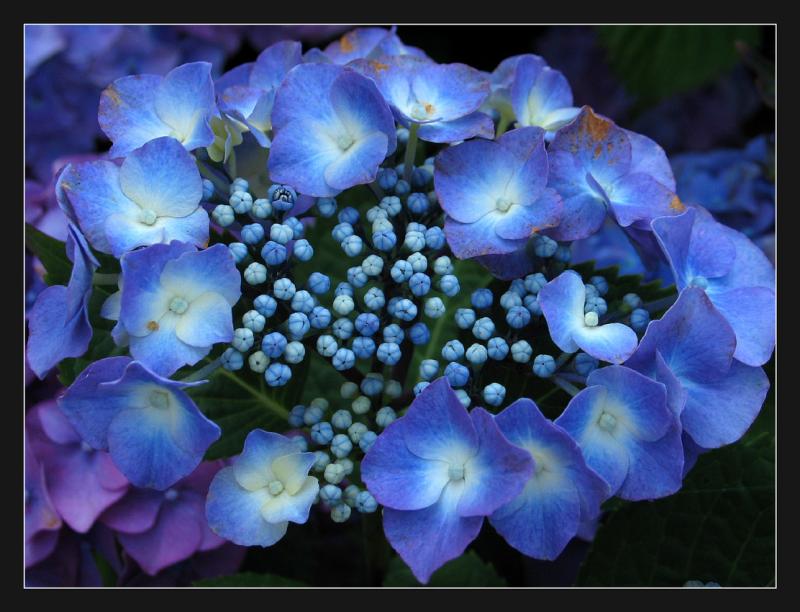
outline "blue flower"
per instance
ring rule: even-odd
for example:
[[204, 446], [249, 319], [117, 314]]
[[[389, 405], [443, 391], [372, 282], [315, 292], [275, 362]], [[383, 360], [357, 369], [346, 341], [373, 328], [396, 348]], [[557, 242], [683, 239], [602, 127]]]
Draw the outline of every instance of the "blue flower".
[[489, 95], [489, 82], [482, 73], [464, 64], [437, 64], [432, 61], [408, 55], [393, 55], [371, 60], [358, 60], [349, 64], [375, 81], [399, 123], [406, 127], [419, 123], [418, 136], [421, 140], [439, 143], [449, 143], [477, 136], [491, 139], [495, 133], [491, 118], [478, 110]]
[[444, 378], [440, 378], [422, 391], [412, 403], [405, 415], [387, 426], [364, 457], [361, 469], [362, 478], [375, 499], [384, 506], [384, 529], [387, 539], [421, 582], [427, 582], [433, 572], [447, 561], [460, 555], [481, 529], [483, 519], [519, 494], [533, 471], [533, 461], [528, 453], [511, 445], [501, 433], [490, 414], [480, 407], [468, 413]]
[[732, 327], [736, 335], [734, 358], [750, 366], [760, 366], [768, 361], [775, 345], [775, 308], [776, 304], [774, 268], [762, 251], [743, 234], [715, 221], [707, 211], [700, 207], [691, 207], [679, 216], [658, 218], [652, 222], [653, 231], [670, 263], [679, 291], [693, 285], [704, 289], [709, 299]]
[[518, 58], [515, 64], [513, 81], [510, 93], [510, 101], [519, 126], [534, 126], [543, 128], [551, 137], [554, 132], [574, 119], [580, 109], [572, 106], [573, 98], [569, 84], [562, 73], [547, 66], [541, 57], [534, 55], [525, 55]]
[[276, 90], [289, 71], [295, 66], [302, 63], [302, 44], [294, 41], [282, 41], [272, 45], [261, 52], [254, 63], [235, 68], [224, 75], [215, 83], [220, 97], [220, 110], [245, 125], [262, 147], [270, 147], [270, 139], [268, 133], [272, 128], [271, 117]]
[[620, 323], [610, 323], [598, 326], [598, 315], [594, 311], [585, 314], [586, 288], [581, 278], [575, 271], [567, 270], [543, 287], [538, 294], [538, 302], [545, 317], [552, 340], [562, 351], [575, 352], [579, 349], [600, 360], [615, 363], [623, 363], [636, 349], [638, 341], [634, 330]]
[[175, 241], [167, 245], [156, 245], [126, 254], [121, 261], [123, 283], [120, 298], [119, 323], [129, 336], [131, 355], [159, 375], [168, 376], [184, 365], [193, 365], [208, 354], [213, 344], [230, 342], [233, 338], [232, 308], [240, 297], [241, 276], [227, 247], [219, 243], [200, 252], [190, 245]]
[[543, 229], [556, 226], [561, 218], [562, 200], [553, 189], [546, 188], [548, 173], [548, 162], [544, 144], [544, 132], [538, 128], [523, 128], [505, 133], [498, 141], [473, 140], [444, 150], [436, 157], [434, 179], [437, 196], [442, 208], [446, 212], [445, 232], [448, 244], [458, 258], [469, 258], [491, 254], [505, 254], [512, 253], [523, 247], [531, 237]]
[[769, 381], [763, 369], [746, 365], [734, 358], [737, 343], [734, 331], [723, 315], [714, 307], [706, 293], [698, 287], [688, 287], [682, 291], [675, 303], [660, 320], [651, 322], [637, 350], [625, 364], [630, 367], [666, 385], [669, 405], [675, 415], [679, 415], [684, 432], [699, 446], [706, 449], [719, 447], [736, 441], [746, 432], [760, 410], [769, 388]]
[[216, 424], [204, 417], [182, 389], [204, 383], [185, 383], [168, 380], [151, 371], [142, 364], [127, 357], [110, 357], [96, 362], [87, 367], [59, 400], [59, 406], [86, 443], [95, 449], [108, 451], [117, 467], [134, 485], [163, 490], [194, 470], [211, 444], [220, 437], [221, 431]]
[[211, 117], [218, 113], [214, 98], [214, 87], [211, 75], [211, 64], [207, 62], [195, 62], [182, 65], [172, 70], [164, 77], [148, 74], [123, 77], [114, 81], [101, 95], [98, 119], [101, 128], [113, 143], [109, 153], [112, 158], [124, 157], [151, 140], [164, 136], [175, 137], [188, 151], [211, 145], [214, 140], [214, 134], [210, 126]]
[[99, 263], [93, 255], [83, 235], [71, 222], [68, 226], [67, 255], [74, 262], [68, 286], [54, 285], [42, 290], [28, 315], [29, 334], [27, 348], [27, 359], [32, 370], [42, 380], [50, 370], [63, 359], [70, 357], [79, 357], [86, 352], [92, 337], [92, 328], [89, 321], [88, 306], [92, 291], [92, 279], [94, 271], [99, 267]]
[[649, 138], [620, 128], [611, 121], [594, 113], [591, 108], [585, 106], [573, 123], [559, 130], [548, 151], [550, 166], [550, 184], [564, 199], [563, 222], [549, 233], [551, 237], [561, 240], [573, 240], [589, 236], [601, 228], [609, 207], [619, 225], [649, 230], [649, 222], [656, 217], [683, 212], [684, 206], [675, 194], [675, 181], [664, 151]]
[[310, 452], [297, 452], [297, 445], [285, 436], [257, 429], [247, 435], [242, 454], [234, 459], [232, 465], [219, 471], [210, 485], [206, 506], [206, 515], [210, 528], [218, 535], [237, 544], [248, 546], [271, 546], [283, 537], [290, 521], [301, 524], [307, 522], [310, 509], [319, 490], [318, 479], [307, 474], [315, 462], [315, 454]]
[[396, 34], [396, 26], [389, 30], [373, 27], [355, 28], [345, 34], [341, 38], [330, 43], [324, 50], [324, 57], [333, 63], [343, 65], [358, 59], [373, 59], [385, 55], [412, 55], [424, 58], [426, 54], [419, 49], [405, 45]]
[[582, 523], [598, 518], [600, 511], [600, 505], [610, 494], [608, 486], [597, 473], [588, 466], [577, 444], [562, 428], [545, 418], [532, 400], [523, 398], [514, 402], [495, 417], [495, 422], [511, 443], [526, 450], [534, 459], [535, 469], [521, 494], [494, 512], [489, 519], [492, 525], [513, 547], [527, 555], [541, 559], [553, 560], [559, 555], [570, 540], [577, 534]]
[[119, 257], [137, 247], [179, 240], [200, 246], [207, 243], [209, 235], [209, 216], [200, 205], [202, 194], [202, 180], [193, 158], [174, 138], [162, 137], [151, 141], [131, 153], [120, 166], [104, 160], [70, 165], [61, 176], [60, 185], [90, 243], [98, 250]]
[[290, 184], [299, 191], [312, 196], [334, 196], [351, 186], [373, 182], [382, 161], [396, 149], [396, 135], [392, 115], [373, 82], [352, 70], [333, 65], [303, 64], [290, 71], [277, 91], [272, 116], [275, 135], [269, 159], [269, 170], [272, 181]]
[[676, 415], [668, 408], [666, 386], [624, 366], [610, 366], [593, 371], [587, 378], [587, 387], [574, 397], [556, 423], [569, 433], [582, 449], [588, 465], [603, 477], [610, 487], [611, 493], [628, 500], [652, 499], [670, 495], [681, 487], [683, 472], [683, 448], [681, 442], [681, 429]]

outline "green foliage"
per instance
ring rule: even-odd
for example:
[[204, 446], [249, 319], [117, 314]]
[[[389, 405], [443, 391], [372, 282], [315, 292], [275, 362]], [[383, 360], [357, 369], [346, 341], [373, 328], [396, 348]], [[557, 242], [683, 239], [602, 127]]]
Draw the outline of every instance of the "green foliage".
[[736, 45], [738, 40], [756, 46], [762, 33], [758, 26], [704, 26], [700, 25], [646, 26], [603, 26], [598, 28], [600, 41], [606, 49], [609, 62], [630, 93], [636, 95], [640, 104], [649, 104], [671, 95], [688, 91], [706, 84], [734, 67], [738, 59]]
[[441, 587], [500, 587], [507, 586], [506, 580], [500, 577], [492, 565], [483, 561], [474, 551], [470, 550], [460, 557], [447, 563], [435, 572], [427, 585], [421, 585], [416, 579], [400, 557], [396, 557], [391, 561], [383, 583], [383, 587], [416, 587], [420, 586]]
[[309, 586], [301, 582], [272, 574], [261, 574], [253, 572], [245, 572], [228, 576], [198, 580], [191, 584], [195, 587], [299, 587]]
[[765, 586], [774, 583], [775, 508], [774, 497], [774, 403], [769, 400], [746, 436], [739, 443], [704, 454], [684, 481], [684, 487], [674, 495], [658, 501], [621, 504], [607, 517], [580, 572], [578, 584], [584, 586], [681, 586], [688, 580], [716, 581], [722, 586]]
[[65, 243], [49, 236], [26, 222], [25, 233], [25, 243], [27, 248], [40, 259], [46, 271], [44, 279], [49, 286], [57, 284], [66, 285], [70, 277], [72, 265], [66, 254], [66, 247]]
[[204, 414], [219, 425], [223, 431], [220, 439], [209, 448], [206, 454], [206, 460], [228, 457], [240, 453], [247, 434], [254, 429], [261, 428], [270, 431], [283, 431], [288, 427], [287, 420], [289, 410], [300, 401], [309, 368], [309, 359], [292, 367], [292, 379], [285, 387], [271, 388], [266, 385], [264, 377], [249, 370], [246, 364], [241, 370], [234, 372], [219, 368], [210, 376], [209, 383], [187, 390]]

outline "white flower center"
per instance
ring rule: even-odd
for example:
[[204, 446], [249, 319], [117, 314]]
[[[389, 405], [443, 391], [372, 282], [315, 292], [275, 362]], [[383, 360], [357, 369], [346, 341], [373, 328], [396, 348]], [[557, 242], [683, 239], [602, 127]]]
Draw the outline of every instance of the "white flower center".
[[603, 412], [598, 420], [598, 424], [600, 428], [609, 433], [613, 432], [617, 425], [617, 421], [615, 417], [607, 412]]
[[504, 213], [508, 211], [514, 203], [505, 197], [501, 197], [496, 200], [496, 209], [499, 211]]
[[464, 465], [450, 465], [448, 471], [448, 475], [451, 481], [458, 481], [464, 478]]
[[284, 488], [283, 483], [279, 480], [273, 480], [267, 485], [269, 493], [273, 496], [276, 496], [283, 492]]
[[164, 409], [168, 408], [170, 403], [168, 394], [166, 392], [159, 390], [153, 390], [149, 395], [149, 401], [150, 405], [154, 408], [160, 409]]
[[175, 314], [180, 315], [184, 314], [189, 307], [189, 303], [182, 297], [176, 295], [171, 301], [169, 305], [169, 310]]
[[348, 150], [354, 143], [354, 139], [348, 134], [342, 134], [337, 137], [337, 144], [342, 151]]
[[595, 311], [591, 311], [585, 314], [584, 319], [586, 326], [590, 327], [594, 327], [598, 325], [599, 321], [598, 315]]
[[157, 218], [157, 214], [153, 210], [149, 209], [141, 209], [139, 216], [139, 221], [146, 225], [152, 225], [156, 222]]

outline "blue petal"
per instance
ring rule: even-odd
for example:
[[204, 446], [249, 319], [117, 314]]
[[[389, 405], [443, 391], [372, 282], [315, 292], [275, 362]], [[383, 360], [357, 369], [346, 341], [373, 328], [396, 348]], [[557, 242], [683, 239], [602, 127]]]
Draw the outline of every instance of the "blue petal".
[[327, 185], [340, 191], [356, 185], [365, 184], [374, 181], [379, 167], [387, 155], [388, 141], [386, 135], [380, 131], [376, 131], [358, 140], [345, 152], [327, 166], [324, 172], [324, 179]]
[[94, 248], [105, 253], [112, 253], [112, 248], [106, 236], [106, 221], [111, 215], [119, 214], [134, 218], [140, 213], [139, 207], [122, 193], [119, 180], [119, 168], [111, 162], [101, 160], [73, 165], [62, 174], [60, 186], [72, 205], [79, 222], [81, 229]]
[[611, 208], [618, 222], [623, 228], [635, 223], [649, 229], [649, 224], [654, 218], [666, 215], [671, 215], [684, 209], [683, 205], [674, 193], [666, 187], [648, 175], [641, 173], [629, 173], [605, 187], [611, 203]]
[[182, 318], [168, 311], [157, 322], [157, 329], [143, 336], [130, 335], [129, 340], [130, 352], [133, 357], [140, 361], [154, 372], [162, 376], [169, 376], [185, 365], [193, 365], [205, 357], [211, 350], [211, 346], [197, 347], [188, 344], [180, 340], [177, 336], [177, 327]]
[[374, 132], [379, 131], [385, 134], [387, 146], [384, 152], [384, 157], [396, 150], [396, 130], [392, 114], [374, 83], [369, 79], [351, 70], [344, 70], [332, 83], [330, 91], [330, 102], [337, 116], [349, 134], [356, 140], [365, 138]]
[[272, 472], [272, 464], [277, 458], [296, 453], [297, 449], [290, 439], [277, 433], [269, 432], [256, 428], [247, 435], [242, 453], [234, 461], [233, 466], [236, 479], [241, 486], [249, 490], [256, 490], [264, 487], [277, 477]]
[[483, 522], [483, 517], [460, 517], [456, 510], [463, 486], [463, 482], [454, 482], [447, 485], [438, 502], [424, 509], [409, 511], [396, 510], [389, 508], [384, 509], [383, 517], [384, 531], [388, 541], [410, 568], [417, 579], [426, 584], [432, 573], [448, 561], [461, 555], [469, 544], [477, 537]]
[[105, 89], [101, 95], [98, 116], [100, 127], [113, 143], [109, 154], [111, 158], [123, 157], [150, 140], [163, 136], [169, 136], [173, 130], [157, 115], [155, 104], [156, 93], [164, 78], [156, 75], [136, 75], [119, 78]]
[[[272, 123], [276, 132], [276, 141], [282, 129], [296, 120], [311, 121], [324, 125], [335, 123], [337, 119], [328, 94], [334, 81], [345, 70], [340, 66], [320, 64], [304, 64], [296, 67], [287, 74], [277, 91], [272, 114]], [[272, 169], [272, 159], [270, 159], [270, 169]], [[275, 153], [274, 148], [270, 157]]]
[[487, 98], [490, 92], [489, 81], [481, 72], [464, 64], [437, 64], [423, 60], [410, 77], [411, 86], [417, 103], [424, 105], [430, 104], [435, 107], [432, 114], [442, 122], [450, 122], [464, 117], [476, 111]]
[[116, 257], [120, 257], [124, 254], [139, 247], [166, 242], [165, 231], [166, 219], [157, 221], [152, 225], [144, 224], [138, 221], [138, 209], [135, 216], [123, 214], [112, 214], [105, 219], [105, 234], [112, 254]]
[[563, 198], [563, 206], [559, 225], [548, 231], [547, 235], [557, 240], [568, 241], [576, 240], [588, 237], [600, 230], [606, 217], [606, 207], [602, 200], [594, 193], [581, 193], [570, 196], [564, 196], [563, 192], [560, 192]]
[[773, 290], [765, 287], [742, 287], [737, 289], [716, 293], [709, 292], [709, 297], [716, 308], [728, 321], [736, 335], [736, 349], [733, 355], [735, 359], [752, 366], [761, 366], [769, 360], [775, 346], [776, 338], [775, 318], [776, 302], [776, 295]]
[[[300, 524], [307, 523], [311, 507], [319, 491], [319, 481], [314, 476], [306, 476], [299, 490], [292, 494], [285, 490], [279, 495], [268, 500], [261, 508], [262, 517], [269, 523], [276, 524], [288, 521]], [[310, 464], [314, 463], [314, 453], [304, 453], [311, 456]]]
[[220, 294], [233, 307], [241, 296], [241, 277], [229, 250], [225, 245], [217, 244], [200, 251], [189, 250], [172, 257], [163, 267], [160, 277], [160, 282], [166, 289], [191, 301], [208, 292]]
[[623, 130], [627, 135], [631, 148], [631, 163], [630, 172], [644, 173], [652, 177], [673, 192], [677, 189], [672, 168], [664, 150], [654, 141], [648, 137], [628, 130]]
[[[533, 56], [528, 56], [520, 59], [516, 66], [511, 93], [511, 101], [518, 121], [521, 125], [538, 126], [549, 130], [558, 129], [562, 125], [552, 124], [547, 120], [555, 112], [572, 106], [572, 93], [566, 78], [559, 72], [544, 65], [540, 58]], [[570, 110], [573, 117], [579, 109]]]
[[514, 205], [496, 224], [496, 233], [502, 238], [512, 240], [527, 239], [547, 228], [557, 226], [561, 218], [563, 206], [563, 201], [556, 191], [548, 188], [544, 190], [539, 198], [531, 204], [524, 206]]
[[734, 360], [727, 375], [715, 381], [701, 383], [689, 380], [681, 381], [687, 392], [686, 405], [681, 417], [684, 429], [700, 447], [715, 448], [732, 443], [741, 438], [750, 426], [760, 411], [769, 389], [769, 380], [762, 367], [751, 367]]
[[277, 88], [291, 69], [302, 62], [302, 46], [300, 42], [294, 41], [280, 41], [264, 49], [257, 58], [249, 75], [249, 85], [264, 90], [268, 90]]
[[269, 159], [269, 169], [270, 177], [274, 181], [291, 185], [303, 193], [317, 197], [335, 197], [341, 191], [328, 184], [325, 179], [325, 170], [342, 156], [342, 151], [330, 135], [331, 130], [321, 123], [310, 120], [296, 120], [278, 127], [273, 109], [273, 124], [277, 130], [272, 143]]
[[406, 445], [404, 433], [408, 426], [404, 417], [389, 425], [378, 437], [363, 459], [361, 466], [361, 476], [367, 487], [381, 505], [399, 510], [418, 510], [436, 503], [449, 480], [448, 471], [449, 466], [445, 461], [439, 460], [423, 459], [411, 453]]
[[[219, 427], [202, 415], [190, 398], [179, 388], [184, 385], [171, 384], [147, 371], [141, 364], [134, 362], [128, 365], [121, 379], [99, 384], [97, 396], [127, 402], [126, 407], [118, 411], [108, 426], [108, 449], [117, 467], [134, 485], [164, 490], [194, 470], [200, 462], [206, 450], [221, 434]], [[154, 404], [154, 394], [168, 405]]]
[[503, 280], [512, 280], [517, 278], [521, 278], [533, 272], [535, 268], [535, 259], [528, 254], [525, 247], [525, 242], [516, 251], [507, 254], [478, 256], [476, 260], [490, 271], [494, 277]]
[[571, 352], [577, 351], [579, 347], [573, 337], [575, 331], [584, 325], [585, 286], [581, 278], [576, 272], [568, 270], [546, 284], [540, 291], [538, 295], [541, 308], [545, 317], [552, 340], [562, 351]]
[[438, 121], [421, 125], [418, 130], [418, 137], [424, 141], [436, 143], [451, 143], [475, 137], [490, 139], [494, 136], [494, 125], [491, 118], [484, 113], [477, 111], [463, 117], [448, 121]]
[[218, 535], [237, 544], [244, 546], [271, 546], [281, 539], [287, 530], [288, 522], [276, 524], [266, 523], [261, 514], [261, 508], [270, 498], [269, 492], [265, 489], [249, 491], [240, 486], [234, 477], [233, 468], [227, 467], [218, 472], [210, 485], [206, 505], [206, 515], [210, 528]]
[[72, 384], [58, 401], [59, 406], [75, 429], [79, 432], [82, 439], [95, 449], [108, 450], [107, 431], [112, 418], [126, 405], [124, 401], [110, 401], [99, 394], [99, 384], [116, 380], [120, 378], [131, 361], [131, 357], [110, 357], [94, 362], [82, 371]]
[[230, 342], [233, 338], [233, 327], [231, 305], [221, 294], [208, 292], [190, 302], [188, 309], [180, 318], [176, 326], [175, 331], [177, 338], [188, 345], [199, 348], [207, 348], [217, 343]]
[[591, 327], [583, 325], [575, 328], [572, 335], [574, 342], [584, 351], [597, 359], [618, 364], [625, 362], [636, 350], [638, 343], [638, 339], [635, 332], [629, 326], [619, 323], [607, 323], [607, 324]]
[[479, 437], [479, 452], [466, 463], [464, 478], [466, 486], [456, 508], [461, 516], [488, 516], [504, 504], [510, 501], [520, 493], [533, 472], [533, 459], [528, 452], [510, 444], [501, 432], [492, 415], [482, 408], [478, 407], [471, 411], [470, 416]]
[[255, 62], [249, 62], [237, 66], [226, 72], [220, 77], [215, 80], [215, 91], [219, 94], [232, 87], [237, 86], [247, 86], [249, 83], [250, 76]]
[[625, 444], [630, 457], [630, 465], [627, 477], [617, 494], [620, 498], [635, 501], [665, 497], [678, 491], [682, 485], [684, 458], [680, 426], [676, 421], [665, 436], [655, 441], [643, 441], [632, 438], [627, 439]]
[[163, 137], [149, 142], [129, 155], [123, 163], [119, 171], [119, 183], [123, 193], [141, 208], [151, 210], [159, 216], [184, 217], [195, 211], [199, 206], [202, 195], [202, 181], [194, 159], [175, 138]]
[[466, 410], [452, 389], [446, 377], [441, 377], [429, 385], [416, 397], [403, 417], [404, 425], [402, 432], [408, 450], [421, 458], [444, 461], [459, 459], [464, 463], [478, 451], [479, 439], [475, 427]]
[[211, 145], [215, 139], [210, 124], [210, 117], [217, 112], [214, 97], [214, 87], [211, 75], [211, 64], [207, 62], [193, 62], [176, 67], [166, 75], [156, 91], [154, 104], [159, 117], [170, 126], [172, 132], [186, 149], [190, 150]]
[[476, 222], [472, 223], [461, 223], [446, 216], [444, 228], [446, 239], [453, 253], [460, 259], [465, 259], [487, 255], [503, 255], [514, 253], [525, 246], [527, 240], [505, 240], [496, 233], [497, 222], [502, 218], [502, 213], [488, 213]]

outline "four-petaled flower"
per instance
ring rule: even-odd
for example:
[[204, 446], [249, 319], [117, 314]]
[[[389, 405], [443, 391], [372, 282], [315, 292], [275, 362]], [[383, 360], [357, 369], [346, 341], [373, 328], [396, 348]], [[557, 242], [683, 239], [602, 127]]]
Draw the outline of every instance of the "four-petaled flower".
[[362, 478], [377, 501], [385, 506], [383, 517], [386, 537], [421, 582], [427, 582], [433, 572], [447, 561], [460, 555], [480, 531], [484, 519], [520, 493], [533, 472], [533, 460], [528, 452], [509, 443], [501, 432], [490, 413], [479, 407], [468, 413], [445, 378], [439, 378], [424, 389], [414, 400], [405, 415], [388, 426], [371, 447], [362, 462]]
[[534, 55], [523, 55], [516, 61], [510, 95], [510, 99], [517, 122], [522, 126], [535, 126], [543, 128], [550, 139], [559, 128], [563, 127], [575, 118], [580, 109], [573, 106], [573, 98], [569, 84], [562, 73], [549, 67], [541, 57]]
[[127, 357], [111, 357], [95, 362], [86, 368], [58, 401], [60, 407], [86, 444], [92, 448], [109, 452], [116, 466], [136, 486], [164, 490], [191, 472], [200, 462], [206, 450], [221, 434], [220, 428], [202, 414], [183, 389], [201, 384], [207, 381], [191, 383], [173, 381], [162, 377]]
[[235, 458], [232, 465], [219, 471], [210, 485], [206, 506], [206, 514], [209, 525], [215, 533], [235, 543], [248, 546], [271, 546], [283, 537], [290, 522], [302, 524], [308, 520], [310, 508], [319, 490], [318, 480], [308, 474], [316, 459], [315, 453], [298, 452], [297, 445], [285, 436], [256, 429], [247, 436], [242, 454]]

